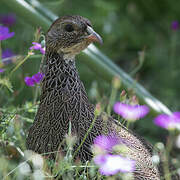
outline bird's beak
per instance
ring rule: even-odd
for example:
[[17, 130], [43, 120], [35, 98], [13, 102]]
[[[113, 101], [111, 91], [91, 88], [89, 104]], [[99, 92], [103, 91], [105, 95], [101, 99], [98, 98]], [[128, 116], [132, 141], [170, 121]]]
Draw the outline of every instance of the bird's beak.
[[98, 43], [103, 44], [103, 41], [100, 35], [94, 31], [92, 27], [88, 26], [87, 27], [87, 31], [89, 35], [85, 38], [90, 42], [100, 42]]

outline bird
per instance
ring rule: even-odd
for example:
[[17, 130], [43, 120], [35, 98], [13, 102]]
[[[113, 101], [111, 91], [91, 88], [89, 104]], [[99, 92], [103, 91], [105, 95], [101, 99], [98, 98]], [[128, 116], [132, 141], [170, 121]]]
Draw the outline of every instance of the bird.
[[[125, 143], [128, 149], [127, 157], [136, 161], [136, 168], [133, 174], [135, 180], [159, 180], [162, 173], [162, 171], [160, 167], [154, 165], [152, 161], [153, 151], [153, 146], [143, 138], [127, 128], [114, 118], [103, 113], [95, 117], [95, 106], [89, 102], [87, 94], [83, 83], [80, 79], [75, 62], [75, 58], [80, 52], [88, 47], [92, 43], [97, 42], [102, 44], [102, 37], [96, 32], [95, 32], [90, 21], [86, 18], [78, 15], [67, 15], [61, 17], [54, 21], [45, 35], [46, 49], [43, 66], [45, 76], [42, 81], [41, 88], [40, 103], [33, 123], [29, 130], [29, 131], [26, 141], [27, 150], [28, 149], [40, 154], [52, 152], [56, 152], [60, 149], [64, 149], [63, 141], [66, 136], [71, 128], [72, 135], [76, 136], [76, 141], [75, 148], [80, 147], [76, 156], [83, 162], [85, 162], [92, 159], [92, 145], [95, 138], [100, 135], [104, 134], [106, 135], [114, 133]], [[54, 159], [56, 154], [52, 153], [49, 157]], [[83, 139], [87, 135], [86, 140]], [[90, 128], [89, 134], [87, 133]]]

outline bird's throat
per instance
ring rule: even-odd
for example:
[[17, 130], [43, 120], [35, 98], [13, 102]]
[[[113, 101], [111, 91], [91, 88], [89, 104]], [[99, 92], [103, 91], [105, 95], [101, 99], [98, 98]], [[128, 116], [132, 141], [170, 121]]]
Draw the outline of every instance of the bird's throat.
[[46, 54], [45, 59], [45, 77], [42, 83], [42, 91], [49, 92], [52, 90], [55, 91], [70, 93], [71, 95], [71, 91], [75, 90], [78, 90], [79, 82], [81, 85], [81, 80], [80, 82], [79, 77], [75, 64], [75, 62], [74, 57], [68, 58], [68, 56], [67, 56], [62, 53], [61, 54], [53, 52], [53, 53], [50, 52]]

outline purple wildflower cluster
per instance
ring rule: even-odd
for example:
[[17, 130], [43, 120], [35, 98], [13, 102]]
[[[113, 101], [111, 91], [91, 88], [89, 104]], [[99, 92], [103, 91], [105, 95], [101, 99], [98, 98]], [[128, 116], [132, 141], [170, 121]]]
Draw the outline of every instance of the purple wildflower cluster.
[[[15, 33], [14, 32], [10, 32], [9, 28], [6, 26], [10, 26], [14, 24], [16, 20], [15, 15], [13, 14], [10, 14], [6, 15], [0, 15], [0, 24], [4, 24], [2, 25], [0, 25], [0, 41], [3, 41], [10, 38], [14, 36]], [[14, 55], [9, 49], [5, 49], [7, 50], [2, 50], [2, 57], [1, 56], [0, 59], [2, 58], [2, 61], [3, 65], [5, 65], [11, 63], [11, 60], [9, 59], [6, 61], [3, 60], [4, 59], [10, 57]], [[6, 70], [1, 68], [0, 71], [0, 73], [2, 73]]]
[[[130, 121], [134, 121], [140, 118], [142, 118], [148, 114], [149, 110], [149, 108], [145, 105], [132, 105], [119, 102], [116, 102], [113, 108], [114, 108], [114, 112], [120, 115], [125, 119]], [[169, 130], [176, 129], [180, 129], [180, 112], [175, 112], [170, 115], [165, 114], [161, 114], [154, 119], [154, 122], [156, 125]]]
[[45, 75], [39, 72], [38, 73], [33, 75], [32, 77], [28, 77], [28, 76], [24, 78], [24, 80], [27, 86], [34, 86], [35, 84], [39, 84], [43, 78], [44, 76]]
[[135, 168], [135, 161], [128, 158], [122, 157], [121, 155], [111, 154], [112, 151], [115, 146], [120, 144], [121, 143], [120, 138], [114, 135], [104, 136], [106, 135], [102, 135], [97, 137], [96, 137], [94, 141], [94, 148], [99, 150], [100, 148], [100, 153], [96, 155], [95, 154], [94, 160], [95, 164], [99, 166], [99, 170], [101, 174], [107, 176], [116, 174], [119, 172], [125, 173], [129, 172], [133, 172]]
[[149, 108], [145, 105], [132, 105], [119, 102], [116, 102], [113, 108], [115, 113], [119, 114], [120, 115], [125, 119], [130, 121], [134, 121], [138, 119], [142, 118], [148, 114], [149, 112]]
[[[108, 136], [102, 135], [95, 138], [93, 148], [94, 146], [94, 151], [95, 155], [94, 160], [95, 164], [99, 166], [99, 170], [101, 174], [106, 176], [113, 175], [119, 172], [125, 173], [128, 172], [133, 172], [135, 169], [135, 161], [116, 154], [111, 154], [114, 150], [115, 146], [118, 146], [124, 143], [120, 140], [120, 138], [115, 135], [112, 134]], [[132, 121], [142, 118], [148, 114], [149, 110], [149, 108], [145, 105], [132, 105], [119, 102], [116, 102], [114, 106], [114, 110], [117, 114], [121, 115], [124, 119]], [[162, 114], [158, 116], [153, 120], [156, 125], [169, 130], [174, 129], [180, 129], [180, 112], [175, 112], [170, 115], [164, 114]]]
[[[9, 27], [6, 26], [11, 26], [16, 23], [16, 18], [15, 14], [11, 13], [10, 14], [2, 15], [0, 15], [0, 24], [4, 24], [2, 25], [0, 25], [0, 41], [2, 41], [10, 38], [14, 36], [15, 33], [9, 31]], [[0, 59], [2, 58], [2, 59], [3, 66], [13, 62], [13, 60], [14, 59], [10, 58], [14, 56], [14, 53], [9, 49], [4, 49], [6, 50], [2, 50], [2, 57], [1, 56]], [[39, 83], [40, 80], [38, 79], [41, 79], [41, 75], [37, 73], [37, 74], [32, 77], [27, 77], [26, 76], [25, 81], [28, 86], [34, 86], [35, 83]], [[41, 44], [40, 44], [36, 42], [32, 42], [33, 46], [30, 47], [30, 50], [38, 50], [43, 54], [45, 54], [45, 48], [42, 47]], [[0, 71], [0, 73], [2, 73], [6, 70], [1, 68]]]
[[[114, 112], [120, 115], [125, 119], [130, 121], [134, 121], [138, 119], [142, 118], [148, 114], [149, 110], [149, 108], [145, 105], [132, 105], [119, 102], [116, 102], [114, 106]], [[170, 115], [165, 114], [161, 114], [154, 119], [154, 122], [156, 125], [169, 130], [176, 129], [180, 129], [180, 112], [175, 112]]]
[[45, 48], [42, 48], [41, 44], [36, 42], [32, 42], [33, 46], [30, 47], [30, 50], [41, 50], [39, 51], [43, 54], [45, 54]]

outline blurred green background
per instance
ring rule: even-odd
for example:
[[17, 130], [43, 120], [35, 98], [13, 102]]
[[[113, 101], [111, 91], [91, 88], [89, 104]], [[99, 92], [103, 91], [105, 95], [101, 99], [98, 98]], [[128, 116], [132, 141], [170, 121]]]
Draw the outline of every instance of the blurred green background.
[[[180, 72], [179, 29], [172, 29], [171, 25], [173, 21], [178, 21], [180, 17], [179, 9], [180, 5], [180, 1], [164, 0], [155, 1], [151, 0], [147, 1], [141, 0], [123, 0], [119, 1], [97, 0], [86, 1], [80, 0], [40, 0], [41, 3], [59, 16], [65, 15], [76, 14], [87, 17], [92, 23], [94, 28], [102, 37], [104, 41], [103, 46], [97, 45], [101, 51], [105, 53], [109, 57], [120, 67], [130, 74], [138, 64], [138, 53], [145, 49], [145, 56], [144, 63], [140, 71], [132, 76], [137, 80], [156, 97], [169, 107], [172, 111], [176, 111], [180, 110], [180, 85], [179, 80], [180, 76]], [[1, 107], [20, 107], [28, 101], [33, 101], [35, 94], [35, 89], [25, 85], [24, 81], [24, 77], [28, 75], [30, 76], [36, 73], [39, 69], [41, 58], [29, 58], [22, 67], [15, 72], [11, 78], [14, 92], [13, 94], [4, 87], [0, 89], [0, 101]], [[16, 55], [26, 55], [33, 40], [36, 28], [32, 27], [23, 17], [16, 15], [16, 24], [9, 28], [15, 32], [15, 36], [2, 42], [2, 49], [10, 48]], [[85, 84], [88, 94], [92, 102], [96, 102], [96, 90], [107, 103], [111, 92], [111, 85], [103, 80], [94, 73], [84, 63], [79, 63], [78, 59], [83, 57], [78, 56], [77, 61], [77, 65], [81, 79]], [[134, 128], [141, 134], [153, 142], [161, 140], [164, 140], [164, 136], [167, 132], [156, 127], [152, 122], [152, 117], [148, 117], [134, 124]], [[14, 13], [5, 3], [0, 2], [0, 14]], [[3, 76], [8, 75], [14, 64], [6, 66], [7, 70]], [[25, 116], [33, 119], [34, 114], [25, 114]]]

